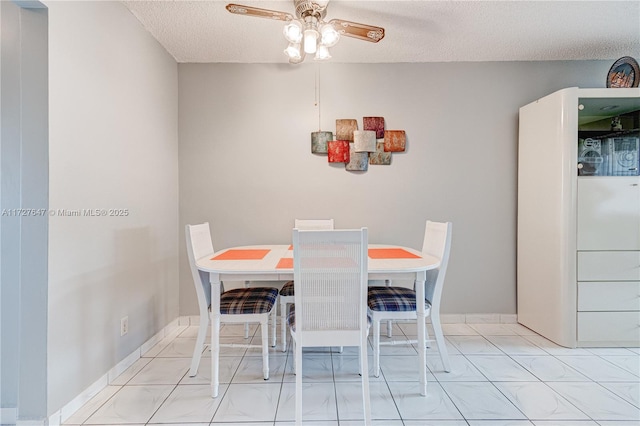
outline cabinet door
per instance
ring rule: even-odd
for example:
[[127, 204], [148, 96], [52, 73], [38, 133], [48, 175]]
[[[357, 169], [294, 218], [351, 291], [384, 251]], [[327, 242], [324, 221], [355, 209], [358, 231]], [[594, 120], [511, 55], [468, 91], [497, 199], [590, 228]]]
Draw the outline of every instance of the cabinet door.
[[577, 206], [577, 250], [640, 250], [640, 176], [632, 177], [584, 177], [578, 179]]

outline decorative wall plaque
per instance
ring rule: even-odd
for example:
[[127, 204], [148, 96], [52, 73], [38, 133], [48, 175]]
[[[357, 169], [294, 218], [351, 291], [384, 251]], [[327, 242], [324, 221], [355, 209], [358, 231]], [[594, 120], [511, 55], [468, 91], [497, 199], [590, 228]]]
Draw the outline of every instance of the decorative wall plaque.
[[328, 141], [333, 140], [333, 133], [329, 131], [320, 131], [316, 132], [311, 132], [311, 147], [312, 153], [326, 154], [328, 152], [327, 143]]
[[353, 119], [336, 119], [336, 140], [342, 140], [353, 141], [354, 137], [353, 132], [358, 129], [357, 120]]
[[350, 156], [349, 161], [344, 168], [349, 171], [366, 171], [368, 167], [368, 159], [369, 155], [368, 152], [356, 152], [355, 147], [355, 143], [350, 143]]
[[318, 154], [327, 154], [329, 163], [345, 163], [346, 171], [368, 171], [368, 165], [391, 165], [392, 152], [404, 152], [406, 148], [406, 132], [402, 130], [385, 130], [385, 121], [383, 117], [363, 117], [363, 130], [359, 132], [357, 120], [353, 119], [337, 119], [335, 136], [331, 131], [319, 131], [311, 133], [311, 152]]
[[361, 130], [363, 131], [356, 130], [354, 133], [354, 148], [355, 152], [375, 152], [376, 148], [376, 135], [375, 131], [367, 130]]
[[376, 132], [376, 139], [380, 139], [384, 137], [384, 117], [363, 117], [363, 130], [371, 130]]
[[349, 156], [350, 152], [349, 147], [349, 141], [343, 140], [335, 140], [327, 142], [328, 150], [328, 162], [333, 163], [349, 163]]
[[375, 152], [370, 154], [370, 165], [391, 165], [391, 156], [392, 156], [391, 152], [384, 152], [384, 142], [377, 142], [377, 147]]
[[406, 145], [406, 135], [404, 130], [386, 130], [384, 133], [384, 150], [387, 152], [404, 152]]

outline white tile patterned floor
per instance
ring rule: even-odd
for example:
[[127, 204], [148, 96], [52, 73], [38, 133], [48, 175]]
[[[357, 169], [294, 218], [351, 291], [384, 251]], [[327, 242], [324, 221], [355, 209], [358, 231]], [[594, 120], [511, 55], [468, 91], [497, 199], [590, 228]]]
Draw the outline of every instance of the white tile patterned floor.
[[[518, 324], [444, 324], [444, 328], [453, 371], [445, 374], [435, 345], [428, 350], [428, 396], [419, 396], [415, 345], [382, 347], [380, 378], [370, 376], [370, 390], [374, 425], [395, 426], [634, 426], [640, 425], [640, 350], [636, 348], [562, 348]], [[222, 349], [220, 361], [220, 397], [210, 397], [210, 352], [205, 350], [197, 377], [187, 375], [197, 327], [184, 327], [155, 346], [90, 401], [65, 421], [63, 425], [206, 425], [263, 426], [294, 425], [295, 388], [290, 344], [287, 353], [270, 349], [270, 380], [263, 380], [260, 351], [237, 348]], [[322, 349], [304, 354], [303, 399], [305, 425], [349, 426], [362, 424], [361, 388], [357, 352], [346, 347], [343, 353]], [[223, 340], [231, 342], [245, 342], [242, 327], [227, 325], [222, 328]], [[415, 326], [397, 323], [394, 327], [394, 340], [415, 339]], [[250, 330], [250, 339], [259, 344], [260, 331], [254, 325]]]

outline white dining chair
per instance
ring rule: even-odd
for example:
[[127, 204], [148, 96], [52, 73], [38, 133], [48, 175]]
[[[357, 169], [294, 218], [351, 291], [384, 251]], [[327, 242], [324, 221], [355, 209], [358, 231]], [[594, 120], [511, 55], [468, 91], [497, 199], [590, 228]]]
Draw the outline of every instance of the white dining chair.
[[[287, 342], [286, 321], [288, 313], [288, 306], [294, 303], [294, 281], [290, 280], [284, 284], [279, 293], [280, 314], [281, 324], [281, 341], [282, 352], [286, 352], [287, 348]], [[329, 230], [334, 229], [334, 219], [295, 219], [294, 228], [302, 230]]]
[[[209, 224], [205, 223], [196, 225], [186, 225], [186, 234], [187, 252], [197, 297], [200, 316], [200, 323], [189, 372], [189, 376], [195, 376], [199, 367], [211, 314], [217, 310], [220, 314], [220, 323], [260, 323], [261, 327], [262, 339], [261, 345], [227, 344], [211, 341], [212, 350], [230, 346], [235, 347], [261, 348], [263, 360], [263, 376], [266, 381], [269, 377], [268, 341], [269, 329], [268, 324], [270, 315], [272, 322], [272, 346], [276, 345], [275, 335], [276, 329], [276, 302], [278, 295], [278, 289], [270, 287], [258, 287], [233, 289], [221, 292], [219, 306], [211, 306], [211, 298], [209, 274], [197, 269], [195, 261], [206, 256], [213, 257], [214, 253], [211, 238]], [[218, 369], [214, 365], [212, 376], [218, 375]], [[218, 391], [214, 390], [214, 398]], [[219, 382], [213, 377], [215, 383]]]
[[[427, 271], [425, 285], [425, 300], [418, 303], [424, 303], [424, 316], [419, 318], [417, 312], [416, 293], [415, 289], [391, 286], [371, 286], [368, 290], [368, 307], [373, 326], [374, 368], [374, 376], [379, 378], [380, 370], [380, 345], [403, 343], [396, 341], [380, 342], [380, 321], [398, 321], [415, 320], [424, 322], [426, 318], [430, 316], [436, 341], [444, 369], [447, 373], [451, 370], [440, 319], [440, 302], [450, 253], [452, 226], [451, 222], [442, 223], [427, 221], [425, 231], [422, 253], [434, 256], [441, 260], [438, 269]], [[425, 326], [425, 333], [418, 332], [417, 341], [404, 341], [404, 343], [417, 343], [420, 352], [419, 361], [423, 362], [427, 339]], [[426, 369], [420, 365], [421, 383], [425, 384], [421, 393], [426, 395]]]
[[371, 425], [371, 418], [367, 358], [367, 337], [368, 331], [366, 299], [368, 264], [367, 247], [367, 228], [356, 230], [293, 230], [295, 304], [290, 311], [288, 319], [295, 354], [294, 363], [296, 378], [296, 391], [295, 414], [296, 424], [302, 424], [302, 377], [303, 365], [302, 352], [304, 347], [349, 346], [359, 346], [360, 367], [362, 386], [362, 398], [365, 425]]

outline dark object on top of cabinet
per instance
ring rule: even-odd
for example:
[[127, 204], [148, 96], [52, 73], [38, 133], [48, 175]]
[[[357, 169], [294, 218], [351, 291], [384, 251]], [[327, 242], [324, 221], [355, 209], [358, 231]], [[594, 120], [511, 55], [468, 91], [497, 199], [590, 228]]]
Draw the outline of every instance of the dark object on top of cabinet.
[[640, 68], [637, 61], [634, 58], [626, 56], [617, 60], [612, 66], [608, 73], [606, 85], [607, 88], [625, 88], [638, 87], [640, 80]]

